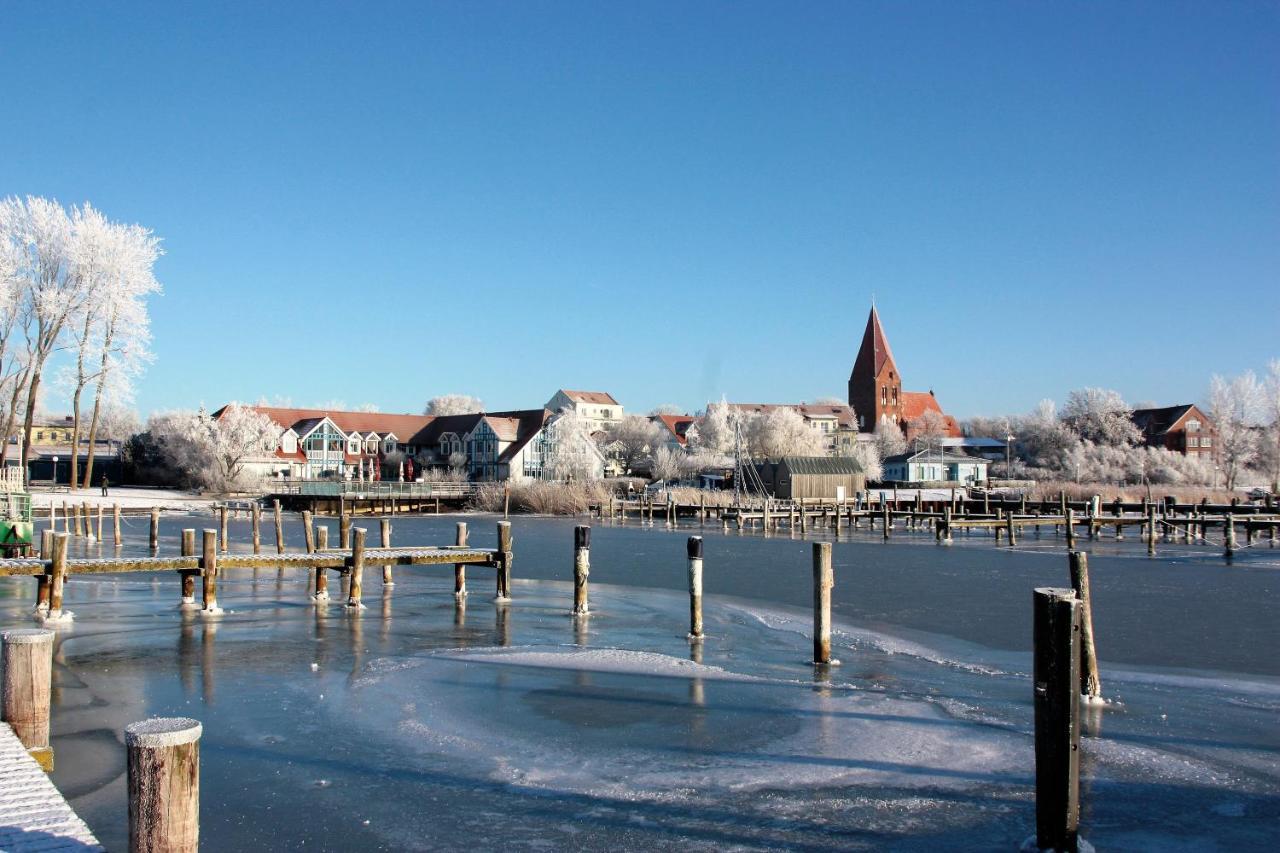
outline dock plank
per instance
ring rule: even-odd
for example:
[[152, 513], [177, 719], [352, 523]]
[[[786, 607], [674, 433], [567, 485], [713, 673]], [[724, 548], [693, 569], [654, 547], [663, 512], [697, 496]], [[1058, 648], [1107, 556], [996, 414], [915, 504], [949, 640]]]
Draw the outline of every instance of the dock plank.
[[8, 724], [0, 723], [0, 850], [9, 853], [61, 853], [66, 850], [81, 853], [104, 850], [83, 821], [77, 815], [35, 760], [29, 755]]

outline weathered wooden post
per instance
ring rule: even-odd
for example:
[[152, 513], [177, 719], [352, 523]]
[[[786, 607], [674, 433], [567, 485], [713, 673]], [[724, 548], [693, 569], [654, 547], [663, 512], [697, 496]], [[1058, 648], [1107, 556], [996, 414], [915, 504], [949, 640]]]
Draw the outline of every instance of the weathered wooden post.
[[[180, 609], [196, 609], [196, 604], [194, 599], [195, 583], [195, 577], [201, 574], [199, 570], [184, 570], [180, 571], [181, 589]], [[181, 556], [188, 557], [196, 556], [196, 529], [183, 529], [181, 535]]]
[[219, 520], [219, 543], [221, 552], [226, 553], [228, 546], [228, 507], [224, 504], [220, 507]]
[[504, 502], [503, 515], [504, 519], [509, 518], [510, 495], [511, 491], [510, 484], [504, 484]]
[[834, 584], [832, 564], [832, 545], [828, 542], [813, 543], [813, 588], [814, 630], [813, 643], [815, 664], [831, 664], [831, 591]]
[[1001, 535], [1004, 528], [1004, 511], [1002, 507], [997, 507], [996, 514], [997, 525], [993, 529], [995, 544], [998, 546], [1001, 540]]
[[882, 520], [882, 537], [885, 542], [890, 538], [892, 519], [891, 511], [887, 501], [881, 501]]
[[1078, 850], [1079, 784], [1080, 687], [1079, 602], [1071, 589], [1037, 588], [1034, 592], [1034, 641], [1033, 692], [1035, 727], [1036, 789], [1036, 845], [1040, 850], [1073, 851]]
[[1080, 602], [1081, 666], [1081, 675], [1080, 688], [1083, 695], [1092, 698], [1101, 697], [1101, 691], [1091, 613], [1091, 595], [1089, 581], [1087, 552], [1071, 551], [1069, 555], [1070, 576], [1073, 589]]
[[[314, 588], [313, 601], [324, 602], [329, 600], [327, 569], [317, 566], [314, 570]], [[316, 552], [323, 552], [328, 550], [328, 525], [317, 525], [315, 529], [316, 543]]]
[[201, 566], [203, 585], [203, 604], [202, 615], [215, 615], [222, 612], [216, 601], [216, 591], [218, 571], [217, 560], [218, 549], [217, 530], [211, 529], [204, 529], [203, 536]]
[[339, 518], [339, 549], [346, 550], [350, 548], [351, 526], [352, 522], [350, 514], [342, 514]]
[[159, 548], [160, 507], [154, 505], [150, 511], [150, 520], [149, 547], [152, 553], [158, 552]]
[[45, 621], [50, 622], [68, 621], [73, 617], [70, 612], [63, 612], [63, 601], [65, 581], [67, 576], [67, 554], [69, 534], [61, 533], [54, 536], [51, 556], [50, 577], [50, 606]]
[[497, 580], [497, 593], [494, 599], [499, 602], [506, 602], [510, 601], [511, 566], [513, 561], [513, 542], [510, 521], [501, 521], [497, 526], [498, 553]]
[[[37, 592], [35, 610], [36, 615], [41, 618], [47, 617], [50, 606], [51, 572], [47, 570], [36, 576], [37, 582]], [[40, 558], [46, 560], [51, 559], [55, 532], [51, 529], [42, 530], [40, 549]]]
[[[380, 524], [381, 544], [382, 548], [387, 549], [391, 548], [391, 537], [392, 531], [390, 520], [384, 517], [380, 519]], [[394, 586], [394, 582], [392, 570], [392, 564], [388, 563], [383, 565], [383, 586]]]
[[315, 531], [312, 518], [312, 513], [308, 510], [304, 510], [301, 514], [302, 521], [304, 529], [304, 540], [306, 553], [314, 553], [316, 548], [315, 545]]
[[51, 677], [54, 631], [40, 628], [9, 629], [0, 634], [0, 658], [3, 680], [0, 684], [0, 720], [10, 725], [21, 744], [46, 772], [53, 771], [53, 752], [49, 742]]
[[952, 543], [952, 508], [948, 505], [944, 509], [943, 528], [944, 530], [943, 543]]
[[1011, 510], [1006, 516], [1008, 546], [1013, 547], [1017, 545], [1017, 529], [1013, 512]]
[[203, 729], [199, 722], [188, 718], [155, 718], [125, 726], [129, 827], [129, 850], [133, 853], [151, 853], [156, 850], [171, 853], [195, 853], [199, 847], [199, 741]]
[[698, 640], [703, 638], [702, 596], [703, 590], [703, 539], [699, 535], [687, 539], [688, 574], [690, 601], [690, 624], [689, 639]]
[[92, 530], [89, 518], [89, 512], [87, 502], [81, 502], [76, 508], [76, 533], [80, 536], [87, 536], [92, 534]]
[[1224, 519], [1224, 534], [1225, 556], [1228, 558], [1232, 558], [1236, 550], [1236, 539], [1234, 515], [1228, 512]]
[[255, 555], [261, 554], [261, 507], [256, 500], [251, 503], [252, 548]]
[[1147, 507], [1147, 552], [1149, 556], [1156, 556], [1156, 551], [1157, 529], [1156, 512], [1154, 506]]
[[63, 524], [64, 532], [70, 535], [73, 531], [71, 513], [66, 502], [62, 502]]
[[96, 509], [96, 539], [100, 542], [102, 541], [104, 513], [104, 505], [98, 502]]
[[118, 548], [122, 546], [121, 511], [119, 503], [113, 504], [113, 545]]
[[591, 530], [589, 526], [583, 525], [577, 525], [574, 532], [574, 556], [573, 560], [574, 582], [574, 594], [573, 615], [585, 615], [589, 613], [590, 534]]
[[1069, 550], [1074, 550], [1076, 543], [1075, 527], [1074, 510], [1070, 507], [1066, 508], [1064, 518], [1067, 543]]
[[273, 505], [276, 547], [278, 554], [283, 554], [285, 550], [284, 534], [283, 530], [281, 508], [281, 504], [279, 499], [273, 499]]
[[363, 574], [365, 559], [366, 536], [367, 532], [365, 528], [357, 527], [350, 531], [351, 539], [351, 571], [347, 604], [348, 608], [364, 609], [364, 605], [361, 603]]
[[[466, 599], [467, 594], [466, 583], [466, 564], [460, 563], [454, 565], [455, 585], [454, 596], [456, 600]], [[466, 522], [456, 522], [455, 545], [465, 547], [468, 543], [468, 528]]]

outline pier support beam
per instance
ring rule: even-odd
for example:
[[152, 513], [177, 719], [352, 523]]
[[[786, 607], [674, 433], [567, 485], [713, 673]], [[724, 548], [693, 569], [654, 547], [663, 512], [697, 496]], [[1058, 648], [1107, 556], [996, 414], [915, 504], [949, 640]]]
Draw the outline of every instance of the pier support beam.
[[690, 602], [690, 625], [689, 638], [693, 640], [699, 640], [703, 638], [702, 598], [703, 590], [703, 539], [699, 536], [689, 537], [687, 544], [688, 570]]
[[21, 744], [46, 772], [53, 771], [53, 752], [49, 742], [52, 657], [55, 632], [47, 629], [29, 628], [4, 631], [0, 636], [0, 658], [3, 680], [0, 684], [0, 720], [10, 725]]
[[129, 850], [133, 853], [164, 851], [171, 853], [195, 853], [199, 847], [199, 742], [202, 732], [201, 723], [187, 718], [156, 718], [131, 724], [125, 728], [129, 822]]
[[828, 542], [813, 543], [813, 605], [814, 611], [813, 660], [815, 664], [831, 664], [831, 593], [834, 583], [832, 563], [832, 545]]
[[1034, 592], [1034, 653], [1033, 692], [1035, 727], [1036, 827], [1035, 845], [1041, 850], [1074, 851], [1078, 849], [1079, 790], [1080, 683], [1080, 603], [1071, 589], [1037, 588]]
[[[577, 525], [574, 532], [574, 556], [573, 561], [574, 583], [574, 596], [573, 613], [576, 616], [589, 614], [590, 535], [591, 528], [585, 525]], [[669, 509], [672, 504], [668, 503]]]

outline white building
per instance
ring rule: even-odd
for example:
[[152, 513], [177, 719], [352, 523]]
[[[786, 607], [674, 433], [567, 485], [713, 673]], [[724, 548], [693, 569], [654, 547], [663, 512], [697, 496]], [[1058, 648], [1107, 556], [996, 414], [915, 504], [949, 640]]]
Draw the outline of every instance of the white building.
[[882, 481], [908, 483], [933, 482], [954, 482], [958, 484], [972, 484], [987, 481], [988, 460], [940, 449], [926, 449], [910, 453], [906, 453], [888, 457], [882, 461]]
[[544, 407], [554, 414], [564, 410], [571, 410], [590, 422], [593, 432], [602, 431], [623, 420], [623, 407], [608, 392], [590, 391], [577, 391], [561, 389], [557, 391]]

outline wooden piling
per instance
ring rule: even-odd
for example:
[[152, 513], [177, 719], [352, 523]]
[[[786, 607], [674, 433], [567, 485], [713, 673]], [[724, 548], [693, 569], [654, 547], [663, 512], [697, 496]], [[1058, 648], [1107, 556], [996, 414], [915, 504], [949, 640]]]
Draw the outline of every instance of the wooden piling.
[[1082, 694], [1091, 698], [1101, 697], [1100, 681], [1091, 614], [1091, 597], [1088, 568], [1088, 553], [1073, 550], [1069, 555], [1070, 576], [1073, 589], [1080, 602], [1080, 622], [1081, 674], [1080, 689]]
[[[313, 600], [318, 602], [329, 601], [327, 569], [317, 566], [314, 570], [314, 587]], [[328, 526], [319, 524], [315, 529], [315, 546], [317, 551], [322, 552], [328, 550]]]
[[273, 505], [276, 547], [278, 554], [283, 554], [285, 550], [284, 535], [282, 521], [281, 504], [279, 499], [273, 499]]
[[1013, 512], [1011, 510], [1006, 516], [1007, 534], [1008, 546], [1013, 547], [1017, 545], [1017, 529]]
[[[181, 590], [180, 609], [196, 609], [194, 596], [195, 588], [195, 577], [200, 573], [197, 571], [183, 570], [181, 574]], [[196, 556], [196, 529], [183, 529], [181, 536], [181, 556]]]
[[[461, 601], [467, 597], [466, 580], [466, 564], [455, 564], [454, 569], [455, 590], [454, 594], [455, 600]], [[468, 543], [468, 527], [466, 522], [456, 522], [455, 544], [460, 547], [465, 547]]]
[[201, 612], [205, 615], [212, 615], [221, 613], [221, 608], [217, 605], [216, 592], [218, 569], [217, 563], [218, 545], [218, 531], [213, 529], [204, 529], [203, 534], [201, 566], [203, 586], [203, 608]]
[[366, 536], [367, 532], [365, 528], [357, 527], [350, 531], [351, 541], [351, 570], [348, 594], [347, 607], [360, 609], [365, 606], [361, 603], [362, 591], [362, 582], [365, 559]]
[[689, 537], [687, 544], [688, 570], [690, 602], [690, 624], [689, 639], [701, 639], [703, 635], [702, 600], [703, 586], [703, 539], [699, 536]]
[[104, 504], [98, 503], [96, 507], [96, 539], [101, 543], [103, 535]]
[[573, 561], [574, 583], [574, 594], [573, 615], [586, 615], [589, 611], [590, 534], [591, 530], [589, 526], [583, 525], [577, 525], [574, 532], [574, 556]]
[[828, 542], [813, 543], [813, 588], [814, 630], [813, 643], [815, 664], [829, 664], [831, 660], [831, 590], [834, 584], [832, 564], [832, 545]]
[[316, 549], [315, 542], [315, 531], [311, 511], [305, 510], [301, 512], [301, 517], [304, 529], [304, 540], [306, 553], [314, 553]]
[[1033, 695], [1035, 724], [1036, 792], [1036, 844], [1040, 850], [1073, 851], [1078, 850], [1079, 784], [1080, 687], [1079, 602], [1071, 589], [1039, 588], [1034, 591], [1034, 652]]
[[63, 601], [65, 581], [67, 576], [67, 554], [69, 535], [64, 533], [54, 535], [51, 557], [50, 576], [50, 603], [47, 617], [48, 621], [55, 622], [69, 618], [71, 614], [63, 612]]
[[1076, 541], [1074, 510], [1069, 507], [1065, 510], [1064, 518], [1065, 520], [1065, 530], [1067, 542], [1067, 546], [1069, 550], [1075, 550]]
[[121, 510], [120, 505], [117, 503], [113, 505], [113, 543], [115, 547], [122, 547]]
[[1147, 552], [1149, 556], [1156, 556], [1156, 551], [1157, 530], [1156, 511], [1154, 506], [1147, 508]]
[[[47, 616], [50, 606], [51, 574], [47, 571], [37, 576], [37, 591], [35, 611], [38, 616], [43, 617]], [[52, 529], [42, 531], [40, 550], [40, 558], [47, 560], [51, 558], [55, 533]]]
[[1234, 515], [1228, 512], [1224, 519], [1224, 537], [1225, 557], [1232, 558], [1236, 550], [1236, 539]]
[[510, 521], [502, 521], [497, 524], [498, 557], [497, 576], [497, 593], [494, 599], [499, 602], [506, 602], [510, 601], [511, 566], [513, 561], [513, 541]]
[[253, 553], [256, 555], [261, 553], [261, 508], [256, 499], [251, 505], [252, 546]]
[[168, 853], [197, 853], [199, 846], [199, 742], [202, 732], [202, 724], [190, 718], [155, 718], [125, 726], [129, 827], [129, 850], [133, 853], [149, 853], [161, 851]]
[[152, 553], [158, 552], [159, 548], [160, 507], [151, 507], [150, 514], [149, 547]]
[[349, 549], [351, 544], [350, 539], [350, 535], [352, 521], [350, 515], [345, 513], [340, 515], [339, 520], [339, 549], [344, 550]]
[[226, 554], [228, 547], [228, 508], [225, 504], [220, 507], [219, 520], [219, 543], [221, 552]]
[[3, 680], [0, 684], [0, 721], [9, 724], [21, 744], [46, 772], [53, 771], [53, 753], [49, 739], [52, 659], [55, 631], [38, 628], [5, 630], [0, 636], [0, 669]]

